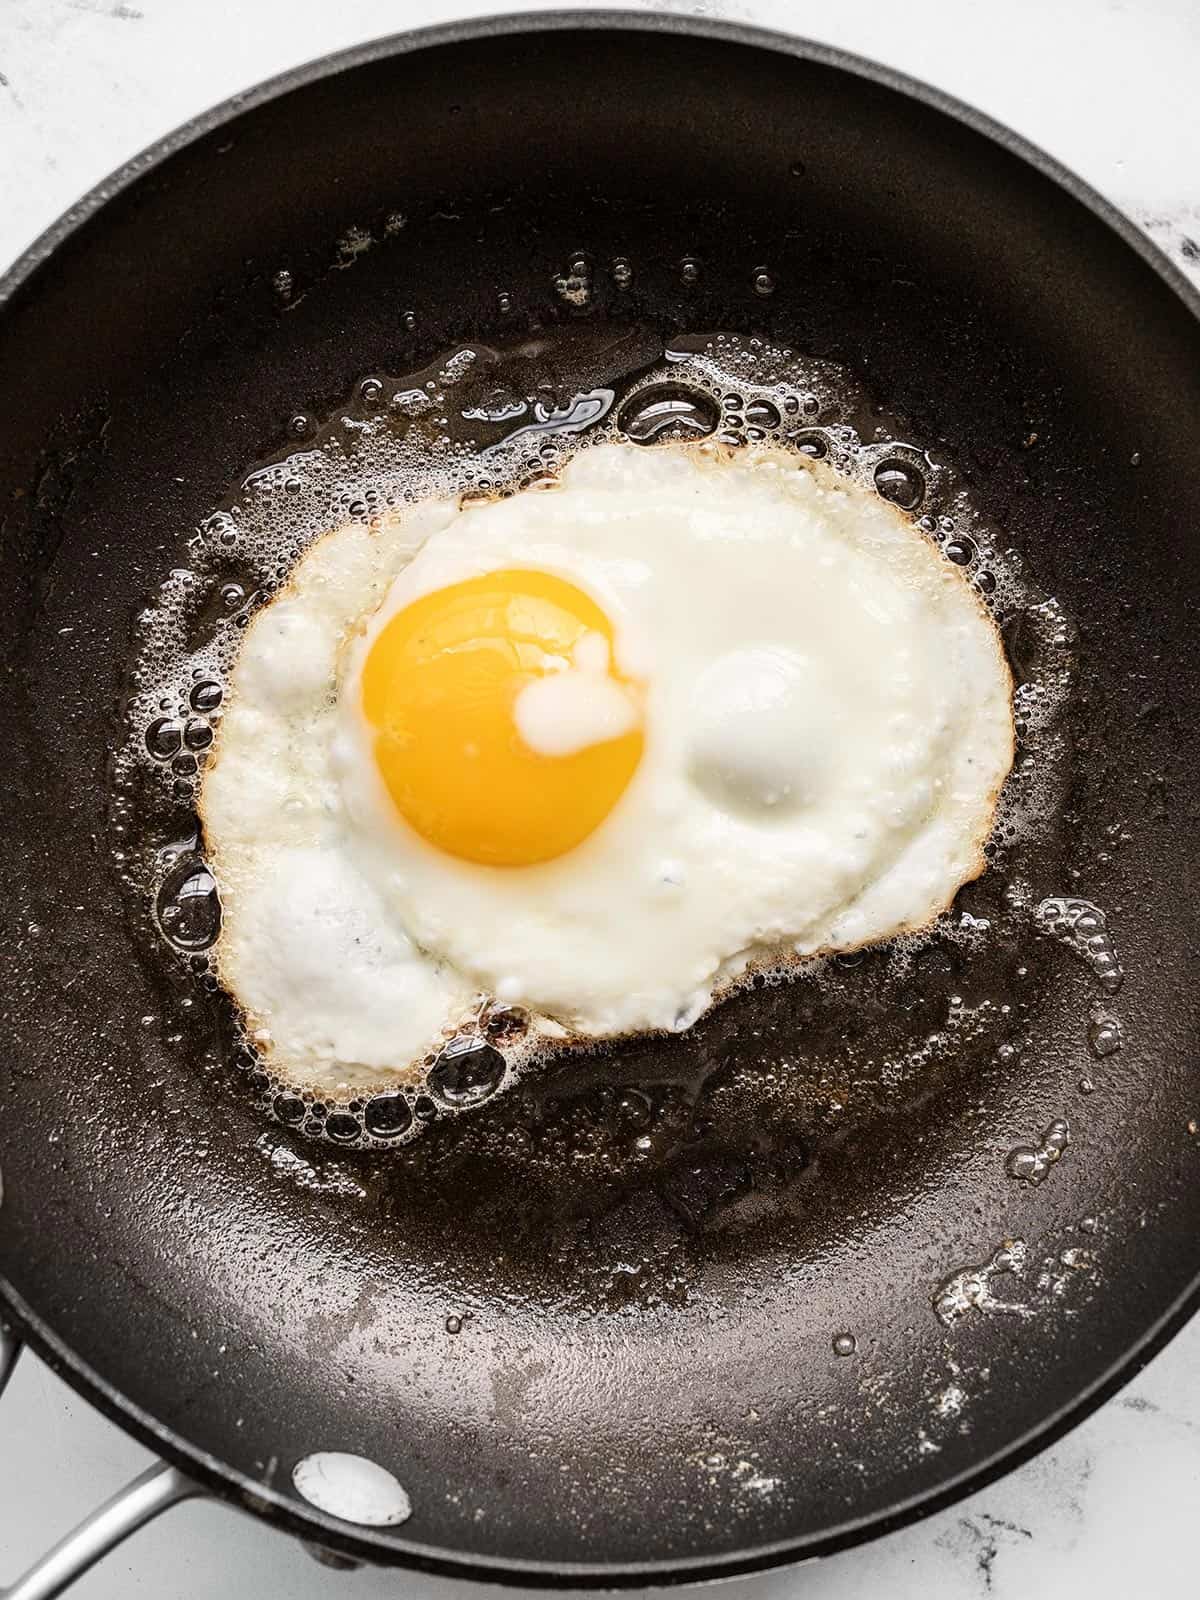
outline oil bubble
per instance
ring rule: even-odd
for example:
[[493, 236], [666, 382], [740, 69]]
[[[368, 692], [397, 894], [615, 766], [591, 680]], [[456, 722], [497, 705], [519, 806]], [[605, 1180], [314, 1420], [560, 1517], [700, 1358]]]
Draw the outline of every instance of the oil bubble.
[[492, 1046], [475, 1037], [465, 1036], [452, 1040], [443, 1050], [428, 1077], [429, 1087], [434, 1094], [447, 1104], [457, 1108], [476, 1104], [494, 1094], [503, 1080], [507, 1065], [503, 1055]]
[[1006, 1170], [1010, 1176], [1034, 1186], [1041, 1185], [1053, 1165], [1057, 1163], [1070, 1143], [1070, 1129], [1065, 1117], [1051, 1122], [1043, 1132], [1040, 1144], [1036, 1146], [1018, 1146], [1011, 1151], [1006, 1163]]
[[364, 1113], [364, 1122], [367, 1132], [379, 1138], [395, 1138], [408, 1131], [413, 1119], [412, 1110], [406, 1096], [398, 1092], [387, 1092], [376, 1095], [367, 1102]]
[[215, 942], [220, 928], [220, 903], [215, 878], [205, 863], [194, 858], [182, 863], [166, 876], [159, 893], [157, 903], [158, 922], [166, 938], [179, 950], [190, 952], [207, 948]]
[[581, 254], [571, 258], [567, 272], [556, 274], [553, 280], [554, 288], [560, 299], [574, 308], [583, 309], [590, 304], [593, 292], [591, 270], [588, 258]]
[[146, 731], [145, 742], [147, 750], [155, 760], [166, 761], [179, 752], [183, 738], [183, 725], [179, 718], [172, 717], [161, 717], [153, 722]]
[[629, 400], [618, 415], [617, 426], [626, 437], [639, 444], [704, 437], [713, 432], [719, 420], [719, 413], [715, 402], [703, 392], [663, 385], [654, 385], [638, 392]]
[[297, 1124], [303, 1120], [305, 1109], [303, 1100], [296, 1095], [288, 1094], [281, 1094], [274, 1100], [272, 1108], [275, 1115], [282, 1123], [289, 1125]]
[[825, 459], [829, 453], [829, 445], [824, 436], [816, 432], [810, 431], [802, 431], [790, 436], [789, 442], [801, 453], [813, 459]]
[[898, 458], [888, 458], [878, 464], [874, 471], [874, 482], [877, 492], [885, 499], [904, 510], [914, 510], [921, 502], [925, 493], [925, 483], [923, 475], [911, 462]]
[[492, 1008], [483, 1027], [487, 1038], [493, 1042], [506, 1041], [510, 1042], [521, 1037], [528, 1032], [530, 1021], [528, 1014], [519, 1008], [502, 1006]]
[[208, 714], [219, 708], [223, 698], [222, 684], [213, 680], [204, 680], [195, 684], [190, 693], [189, 701], [192, 709], [199, 713]]
[[1117, 1017], [1101, 1008], [1096, 1008], [1093, 1012], [1087, 1031], [1088, 1045], [1093, 1055], [1100, 1059], [1116, 1054], [1121, 1049], [1123, 1041], [1120, 1021]]
[[764, 398], [759, 398], [749, 401], [744, 412], [746, 423], [768, 431], [778, 427], [782, 420], [778, 407], [772, 402]]
[[1115, 995], [1122, 986], [1124, 976], [1107, 923], [1106, 915], [1099, 907], [1084, 899], [1072, 897], [1056, 897], [1042, 901], [1035, 910], [1035, 922], [1040, 929], [1066, 945], [1089, 966], [1104, 992]]

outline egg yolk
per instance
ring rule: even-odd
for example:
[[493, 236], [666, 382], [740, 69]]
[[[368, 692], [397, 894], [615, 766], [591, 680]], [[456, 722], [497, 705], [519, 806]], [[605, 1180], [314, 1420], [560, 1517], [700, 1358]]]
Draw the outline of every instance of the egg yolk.
[[514, 712], [521, 689], [539, 679], [572, 669], [576, 645], [589, 634], [607, 642], [607, 677], [637, 691], [615, 668], [612, 622], [592, 598], [565, 579], [534, 570], [510, 569], [462, 581], [420, 597], [390, 619], [372, 643], [362, 674], [362, 707], [374, 734], [374, 754], [381, 776], [400, 815], [430, 844], [463, 860], [495, 866], [528, 866], [562, 855], [584, 841], [612, 811], [635, 772], [644, 748], [640, 712], [628, 730], [557, 754], [533, 749], [520, 734]]

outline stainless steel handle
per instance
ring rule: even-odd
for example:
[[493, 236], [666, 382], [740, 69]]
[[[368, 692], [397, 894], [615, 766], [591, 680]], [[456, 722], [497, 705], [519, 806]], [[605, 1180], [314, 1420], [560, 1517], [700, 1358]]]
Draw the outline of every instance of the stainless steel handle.
[[[0, 1600], [53, 1600], [111, 1550], [166, 1509], [184, 1500], [204, 1493], [198, 1485], [174, 1467], [158, 1461], [91, 1514], [19, 1578], [10, 1588], [0, 1588]], [[21, 1346], [15, 1336], [0, 1324], [0, 1394], [11, 1377]]]
[[19, 1339], [0, 1322], [0, 1395], [2, 1395], [14, 1369], [21, 1348]]

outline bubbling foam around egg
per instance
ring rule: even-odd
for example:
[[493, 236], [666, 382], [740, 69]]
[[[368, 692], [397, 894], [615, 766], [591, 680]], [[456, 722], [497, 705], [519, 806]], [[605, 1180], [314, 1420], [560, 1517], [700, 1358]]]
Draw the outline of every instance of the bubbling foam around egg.
[[[228, 508], [211, 518], [142, 616], [130, 691], [130, 741], [119, 757], [112, 810], [135, 906], [157, 896], [157, 925], [192, 973], [211, 985], [210, 965], [241, 1007], [253, 1079], [280, 1120], [338, 1143], [386, 1144], [413, 1137], [431, 1117], [473, 1106], [573, 1040], [648, 1027], [686, 1028], [731, 987], [802, 971], [821, 984], [821, 959], [800, 952], [851, 947], [925, 924], [978, 869], [1012, 740], [1005, 664], [990, 617], [1028, 621], [1037, 637], [1016, 698], [1023, 760], [1004, 796], [987, 851], [1003, 852], [1037, 829], [1054, 806], [1071, 628], [996, 544], [947, 470], [894, 438], [864, 445], [861, 419], [872, 414], [842, 374], [757, 341], [717, 335], [678, 340], [656, 361], [646, 335], [624, 335], [565, 363], [552, 399], [523, 397], [503, 351], [469, 347], [402, 381], [375, 379], [324, 429], [305, 418], [302, 447], [250, 475]], [[619, 559], [601, 538], [579, 573], [571, 560], [589, 540], [570, 540], [559, 569], [538, 539], [507, 551], [509, 569], [553, 574], [598, 605], [603, 624], [585, 627], [561, 665], [522, 684], [511, 702], [511, 726], [526, 756], [563, 761], [637, 732], [645, 747], [581, 837], [536, 863], [482, 866], [429, 840], [391, 799], [367, 718], [348, 716], [346, 687], [372, 631], [418, 578], [430, 595], [499, 571], [495, 554], [472, 565], [494, 519], [538, 502], [567, 505], [573, 476], [602, 498], [624, 479], [634, 500], [650, 487], [639, 461], [681, 459], [704, 475], [703, 502], [723, 480], [797, 476], [830, 502], [886, 515], [915, 556], [966, 602], [1005, 713], [995, 721], [994, 779], [967, 782], [979, 815], [955, 845], [953, 880], [934, 895], [930, 868], [947, 851], [894, 848], [929, 802], [901, 707], [882, 744], [905, 803], [894, 805], [881, 782], [868, 797], [894, 863], [882, 884], [924, 883], [924, 899], [889, 892], [830, 904], [793, 938], [767, 872], [769, 915], [702, 916], [703, 927], [738, 928], [736, 948], [675, 960], [663, 983], [632, 982], [617, 1008], [596, 1009], [597, 973], [615, 990], [621, 969], [589, 958], [643, 930], [707, 862], [637, 824], [680, 811], [719, 818], [727, 835], [783, 837], [817, 807], [837, 816], [838, 763], [857, 733], [844, 708], [859, 669], [853, 649], [834, 666], [785, 630], [709, 639], [689, 656], [668, 648], [670, 694], [654, 676], [665, 650], [655, 608], [637, 603], [651, 530]], [[504, 939], [511, 889], [473, 903], [463, 882], [482, 877], [554, 876], [557, 895], [524, 903], [565, 918], [548, 948], [582, 942], [544, 990], [530, 984], [537, 941]], [[686, 558], [668, 584], [651, 566], [648, 593], [672, 602], [696, 590]], [[954, 669], [944, 662], [927, 700], [941, 714], [955, 697]], [[592, 867], [617, 838], [616, 865], [638, 862], [636, 882]], [[188, 837], [186, 809], [201, 787], [208, 838]], [[461, 762], [445, 760], [438, 808], [463, 778]], [[902, 964], [915, 935], [904, 932], [893, 945]], [[229, 805], [213, 807], [223, 772]], [[696, 453], [671, 444], [709, 437]]]

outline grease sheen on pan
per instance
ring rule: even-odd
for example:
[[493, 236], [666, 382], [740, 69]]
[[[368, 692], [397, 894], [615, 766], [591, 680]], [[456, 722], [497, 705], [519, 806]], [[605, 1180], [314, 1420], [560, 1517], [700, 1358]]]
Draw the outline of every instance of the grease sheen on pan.
[[[282, 593], [253, 620], [232, 675], [228, 712], [201, 799], [207, 842], [225, 908], [218, 969], [277, 1073], [325, 1090], [404, 1079], [432, 1044], [488, 994], [587, 1037], [687, 1027], [748, 963], [855, 947], [927, 925], [983, 866], [982, 850], [1013, 752], [1010, 676], [994, 622], [965, 578], [894, 506], [790, 452], [603, 445], [581, 451], [562, 472], [559, 488], [469, 507], [431, 502], [377, 525], [338, 528], [306, 552]], [[479, 634], [501, 648], [481, 680], [469, 658]]]

